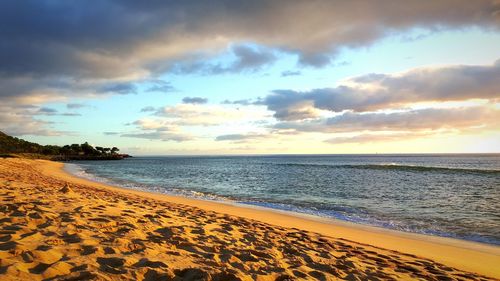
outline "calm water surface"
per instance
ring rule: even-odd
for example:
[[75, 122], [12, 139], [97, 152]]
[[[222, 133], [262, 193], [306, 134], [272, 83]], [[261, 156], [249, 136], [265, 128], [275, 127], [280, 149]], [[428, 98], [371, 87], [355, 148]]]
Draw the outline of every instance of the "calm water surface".
[[70, 171], [84, 177], [130, 188], [218, 200], [232, 200], [241, 203], [330, 217], [353, 222], [412, 232], [451, 237], [500, 245], [500, 155], [334, 155], [312, 156], [227, 156], [195, 157], [137, 157], [120, 161], [81, 161], [67, 166]]

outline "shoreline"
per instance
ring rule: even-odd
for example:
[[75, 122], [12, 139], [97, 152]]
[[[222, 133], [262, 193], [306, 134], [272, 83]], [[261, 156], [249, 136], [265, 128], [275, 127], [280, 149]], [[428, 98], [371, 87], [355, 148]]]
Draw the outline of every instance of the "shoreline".
[[495, 245], [445, 237], [427, 235], [400, 231], [350, 222], [332, 218], [327, 218], [301, 213], [233, 202], [206, 200], [175, 195], [130, 189], [118, 186], [114, 186], [74, 175], [64, 169], [64, 163], [58, 163], [57, 167], [49, 171], [65, 179], [69, 178], [85, 184], [91, 184], [116, 191], [123, 192], [195, 207], [224, 214], [247, 218], [284, 227], [301, 229], [336, 238], [344, 239], [364, 244], [428, 258], [455, 267], [469, 271], [487, 275], [496, 278], [500, 278], [500, 247]]
[[[258, 204], [244, 203], [228, 198], [214, 196], [215, 199], [210, 199], [211, 197], [200, 196], [200, 197], [171, 193], [158, 192], [151, 190], [136, 188], [131, 188], [111, 182], [107, 179], [102, 177], [94, 179], [76, 174], [73, 170], [70, 165], [75, 165], [79, 170], [83, 169], [77, 164], [73, 163], [63, 163], [62, 170], [71, 176], [94, 183], [117, 188], [127, 191], [134, 191], [143, 192], [147, 194], [154, 194], [158, 196], [165, 196], [172, 201], [170, 197], [191, 200], [195, 200], [189, 204], [195, 204], [195, 201], [209, 202], [241, 208], [245, 208], [259, 211], [276, 213], [299, 218], [307, 220], [348, 227], [363, 229], [370, 231], [379, 232], [400, 236], [407, 236], [411, 237], [416, 234], [418, 240], [433, 240], [434, 237], [437, 243], [456, 245], [463, 243], [471, 243], [471, 245], [461, 245], [465, 248], [476, 249], [482, 246], [491, 247], [500, 249], [500, 245], [495, 244], [452, 237], [450, 236], [443, 236], [399, 230], [371, 224], [367, 224], [359, 222], [344, 220], [334, 217], [322, 216], [309, 213], [270, 207], [264, 206]], [[438, 241], [443, 238], [446, 241]], [[500, 252], [493, 252], [500, 255]]]
[[[349, 227], [371, 228], [376, 231], [389, 231], [389, 234], [402, 235], [407, 234], [421, 236], [420, 238], [425, 240], [435, 238], [440, 238], [481, 245], [496, 247], [500, 248], [500, 244], [471, 240], [466, 239], [449, 235], [434, 235], [430, 233], [415, 232], [400, 230], [393, 228], [385, 227], [381, 225], [366, 223], [360, 221], [350, 220], [346, 220], [332, 216], [320, 215], [304, 211], [303, 212], [294, 210], [271, 206], [261, 205], [256, 201], [241, 202], [237, 199], [230, 198], [217, 195], [213, 195], [202, 193], [201, 196], [194, 195], [190, 196], [188, 192], [201, 193], [187, 190], [187, 194], [171, 192], [164, 192], [149, 190], [146, 188], [139, 188], [123, 186], [117, 183], [112, 180], [85, 172], [83, 168], [76, 163], [63, 163], [63, 171], [74, 177], [96, 183], [111, 186], [125, 190], [144, 192], [161, 196], [169, 196], [197, 200], [204, 202], [211, 202], [238, 207], [254, 209], [263, 211], [274, 212], [315, 221], [330, 223], [336, 225], [340, 224]], [[78, 175], [78, 172], [82, 172], [89, 176], [84, 176]], [[472, 249], [476, 248], [472, 245]], [[491, 170], [496, 172], [498, 170]]]

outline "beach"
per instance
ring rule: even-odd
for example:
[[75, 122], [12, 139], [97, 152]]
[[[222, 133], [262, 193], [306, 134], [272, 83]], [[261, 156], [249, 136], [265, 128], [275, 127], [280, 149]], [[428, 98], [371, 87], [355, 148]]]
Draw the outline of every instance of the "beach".
[[500, 247], [461, 240], [406, 233], [327, 219], [232, 204], [130, 190], [106, 185], [73, 176], [64, 171], [62, 163], [48, 161], [9, 158], [0, 160], [0, 280], [336, 280], [340, 279], [357, 280], [419, 279], [434, 280], [494, 280], [500, 278]]

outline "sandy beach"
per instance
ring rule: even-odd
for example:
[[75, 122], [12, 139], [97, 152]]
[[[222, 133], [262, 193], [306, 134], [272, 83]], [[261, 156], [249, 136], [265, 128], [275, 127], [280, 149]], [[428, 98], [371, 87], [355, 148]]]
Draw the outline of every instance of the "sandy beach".
[[500, 278], [500, 247], [458, 240], [405, 233], [311, 217], [229, 204], [122, 189], [78, 178], [65, 172], [62, 163], [46, 161], [8, 158], [0, 160], [0, 280], [339, 280], [394, 280], [407, 279], [444, 280], [494, 280]]

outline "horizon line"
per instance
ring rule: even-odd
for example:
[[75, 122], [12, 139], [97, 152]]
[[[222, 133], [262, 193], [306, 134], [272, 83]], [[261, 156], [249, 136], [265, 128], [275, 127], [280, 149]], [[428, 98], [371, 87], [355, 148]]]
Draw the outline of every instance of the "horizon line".
[[136, 157], [198, 157], [202, 156], [207, 157], [230, 156], [421, 156], [439, 156], [466, 155], [485, 155], [492, 156], [496, 155], [500, 156], [500, 152], [453, 152], [433, 153], [423, 152], [421, 153], [327, 153], [323, 154], [313, 153], [287, 153], [251, 154], [149, 154], [151, 155], [137, 154], [138, 155], [130, 154], [132, 158]]

